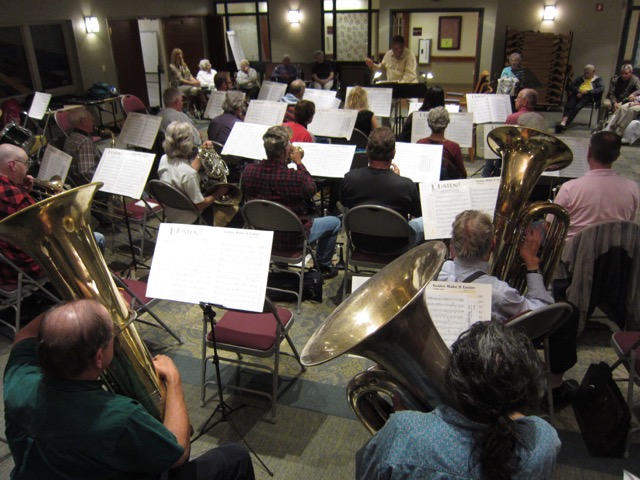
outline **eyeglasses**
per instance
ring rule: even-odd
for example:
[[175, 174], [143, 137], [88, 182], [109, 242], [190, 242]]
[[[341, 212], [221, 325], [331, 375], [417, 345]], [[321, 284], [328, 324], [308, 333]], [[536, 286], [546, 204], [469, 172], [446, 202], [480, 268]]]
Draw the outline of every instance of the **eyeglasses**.
[[30, 159], [24, 160], [17, 158], [15, 158], [14, 161], [21, 163], [27, 167], [28, 168], [32, 165], [32, 161]]

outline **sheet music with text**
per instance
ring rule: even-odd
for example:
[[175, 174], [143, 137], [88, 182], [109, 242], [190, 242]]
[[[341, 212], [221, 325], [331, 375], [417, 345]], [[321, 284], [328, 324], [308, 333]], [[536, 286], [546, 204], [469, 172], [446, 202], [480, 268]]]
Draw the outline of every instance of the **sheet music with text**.
[[304, 100], [312, 101], [315, 105], [316, 109], [316, 114], [319, 110], [338, 109], [341, 103], [340, 99], [336, 97], [337, 91], [332, 90], [310, 89], [311, 88], [305, 90], [303, 97]]
[[223, 91], [211, 91], [204, 114], [205, 118], [213, 119], [218, 116], [223, 114], [222, 105], [226, 97], [227, 92]]
[[218, 306], [256, 312], [263, 311], [273, 236], [273, 232], [245, 229], [238, 229], [197, 225], [187, 225], [162, 223], [160, 225], [146, 293], [154, 298], [191, 303], [207, 302]]
[[501, 157], [495, 153], [489, 146], [487, 141], [487, 137], [491, 130], [506, 125], [502, 124], [485, 124], [478, 127], [478, 130], [482, 132], [483, 158], [488, 160], [489, 159], [498, 159]]
[[510, 98], [508, 95], [484, 94], [466, 94], [467, 102], [467, 108], [469, 112], [473, 113], [475, 124], [495, 122], [505, 122], [508, 115], [512, 113]]
[[155, 156], [154, 154], [134, 151], [110, 148], [106, 148], [102, 156], [92, 180], [92, 182], [103, 182], [104, 184], [99, 191], [140, 199], [147, 181]]
[[350, 139], [354, 129], [358, 112], [355, 110], [331, 109], [333, 110], [324, 110], [316, 111], [313, 120], [307, 127], [308, 131], [315, 135], [334, 138], [343, 138]]
[[272, 126], [282, 124], [287, 108], [287, 104], [283, 102], [260, 100], [252, 100], [249, 104], [244, 121], [248, 123], [258, 124]]
[[241, 69], [240, 62], [246, 58], [243, 49], [240, 36], [241, 35], [237, 35], [235, 31], [230, 30], [226, 32], [229, 44], [236, 64], [236, 68], [239, 70]]
[[[369, 106], [369, 110], [373, 112], [375, 116], [384, 117], [390, 117], [391, 115], [392, 100], [393, 88], [371, 88], [363, 87], [366, 92]], [[347, 87], [346, 98], [348, 98], [350, 91], [355, 87]]]
[[585, 175], [589, 171], [589, 167], [587, 157], [587, 153], [590, 139], [586, 137], [581, 138], [565, 137], [560, 138], [570, 149], [573, 155], [573, 160], [571, 164], [563, 169], [550, 172], [545, 172], [541, 175], [567, 178], [579, 178]]
[[73, 157], [55, 147], [50, 142], [45, 149], [38, 173], [37, 178], [44, 181], [50, 181], [53, 176], [59, 176], [64, 183]]
[[441, 168], [443, 147], [440, 145], [428, 145], [397, 142], [395, 158], [393, 160], [400, 170], [400, 175], [409, 178], [417, 183], [426, 182], [435, 182], [439, 180]]
[[38, 120], [42, 119], [48, 108], [52, 95], [52, 94], [40, 92], [35, 92], [28, 114], [28, 117]]
[[162, 122], [162, 117], [132, 112], [128, 114], [118, 139], [122, 143], [151, 150]]
[[266, 80], [262, 83], [257, 100], [280, 101], [286, 92], [287, 85], [283, 83], [280, 83]]
[[232, 155], [257, 160], [262, 160], [266, 158], [266, 154], [264, 148], [264, 143], [262, 138], [270, 126], [266, 125], [248, 123], [244, 122], [236, 122], [233, 127], [222, 151], [222, 155]]
[[438, 332], [448, 347], [454, 343], [462, 332], [466, 331], [474, 322], [485, 320], [491, 320], [491, 302], [492, 288], [490, 284], [451, 282], [440, 282], [434, 281], [429, 284], [425, 290], [425, 298], [429, 314]]
[[331, 178], [343, 178], [345, 174], [349, 171], [355, 152], [355, 145], [340, 145], [309, 143], [295, 143], [294, 145], [303, 147], [305, 154], [302, 162], [312, 176], [316, 177]]
[[[445, 138], [458, 143], [461, 148], [471, 148], [473, 145], [473, 114], [469, 113], [450, 113], [450, 123], [445, 131]], [[431, 135], [431, 130], [428, 124], [428, 112], [415, 112], [413, 116], [411, 138], [411, 143], [415, 143], [419, 140], [427, 137]]]
[[472, 209], [479, 210], [493, 217], [500, 183], [500, 177], [491, 177], [441, 181], [420, 184], [420, 197], [423, 216], [425, 240], [450, 238], [452, 225], [455, 218], [462, 211]]

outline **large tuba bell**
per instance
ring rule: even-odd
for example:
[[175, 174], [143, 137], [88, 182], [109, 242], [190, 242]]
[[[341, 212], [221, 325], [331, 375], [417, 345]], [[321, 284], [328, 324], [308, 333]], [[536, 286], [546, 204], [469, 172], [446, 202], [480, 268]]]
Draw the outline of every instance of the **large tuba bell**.
[[100, 183], [92, 183], [59, 194], [35, 204], [12, 215], [0, 222], [0, 238], [14, 244], [34, 258], [43, 269], [54, 286], [63, 298], [70, 301], [83, 298], [94, 299], [106, 307], [115, 325], [117, 334], [114, 339], [114, 358], [104, 374], [107, 384], [113, 391], [136, 399], [157, 419], [162, 420], [163, 416], [165, 389], [154, 368], [151, 356], [132, 323], [135, 318], [135, 312], [130, 311], [115, 285], [105, 262], [96, 244], [89, 224], [91, 200]]
[[425, 287], [438, 274], [446, 255], [446, 246], [441, 242], [428, 242], [404, 254], [381, 270], [332, 312], [306, 344], [301, 356], [302, 363], [307, 366], [319, 365], [346, 353], [362, 356], [374, 361], [383, 369], [368, 370], [354, 377], [347, 390], [350, 403], [356, 414], [372, 433], [383, 426], [390, 412], [379, 393], [389, 396], [396, 390], [408, 408], [427, 411], [446, 401], [448, 396], [443, 374], [449, 358], [449, 350], [434, 325], [428, 312], [424, 296]]
[[211, 195], [216, 190], [222, 188], [227, 188], [226, 193], [215, 201], [215, 205], [224, 206], [232, 206], [236, 207], [240, 205], [242, 198], [242, 193], [238, 186], [227, 183], [227, 177], [229, 174], [229, 169], [226, 163], [214, 148], [208, 148], [202, 145], [198, 150], [198, 156], [203, 166], [206, 177], [201, 186], [206, 195]]
[[522, 292], [526, 286], [526, 268], [520, 258], [518, 250], [521, 238], [532, 221], [539, 219], [550, 213], [554, 215], [554, 221], [548, 230], [540, 255], [541, 272], [547, 286], [550, 280], [561, 253], [569, 224], [569, 215], [563, 207], [549, 202], [537, 202], [527, 206], [528, 199], [536, 183], [544, 171], [559, 170], [571, 164], [573, 156], [568, 146], [552, 135], [530, 128], [511, 126], [495, 128], [488, 135], [487, 140], [490, 147], [494, 152], [502, 157], [502, 175], [494, 214], [495, 240], [491, 273]]

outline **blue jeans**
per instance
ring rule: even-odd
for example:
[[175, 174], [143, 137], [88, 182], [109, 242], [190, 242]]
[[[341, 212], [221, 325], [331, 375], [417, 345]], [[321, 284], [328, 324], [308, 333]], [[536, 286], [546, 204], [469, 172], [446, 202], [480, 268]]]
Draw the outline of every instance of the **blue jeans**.
[[423, 218], [419, 217], [411, 220], [408, 222], [414, 233], [412, 237], [410, 247], [417, 246], [425, 241], [424, 231]]
[[337, 236], [340, 230], [341, 224], [340, 220], [333, 216], [317, 217], [313, 220], [308, 240], [309, 245], [317, 241], [316, 254], [316, 259], [321, 266], [331, 266], [331, 260], [334, 253]]

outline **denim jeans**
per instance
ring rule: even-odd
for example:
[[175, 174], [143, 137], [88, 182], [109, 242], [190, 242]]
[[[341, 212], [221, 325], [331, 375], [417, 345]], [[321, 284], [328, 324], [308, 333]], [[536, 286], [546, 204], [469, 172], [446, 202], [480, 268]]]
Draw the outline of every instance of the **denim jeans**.
[[309, 245], [317, 241], [316, 254], [316, 259], [321, 266], [330, 266], [332, 257], [334, 253], [337, 236], [340, 230], [341, 224], [340, 219], [333, 216], [317, 217], [313, 220], [308, 240]]
[[411, 247], [417, 246], [425, 241], [424, 232], [423, 218], [419, 217], [411, 220], [408, 222], [414, 233], [411, 240]]

